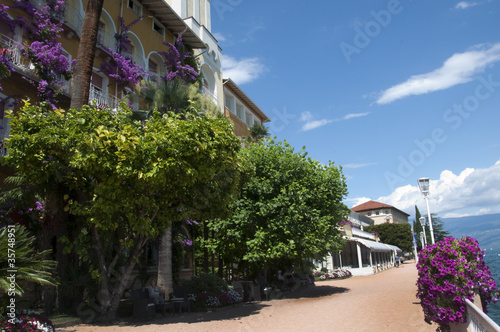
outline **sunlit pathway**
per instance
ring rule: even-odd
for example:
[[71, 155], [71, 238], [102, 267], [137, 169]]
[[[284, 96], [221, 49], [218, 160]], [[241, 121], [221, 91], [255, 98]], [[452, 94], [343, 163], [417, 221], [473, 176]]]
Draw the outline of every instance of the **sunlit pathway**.
[[422, 309], [415, 296], [417, 273], [414, 263], [406, 263], [402, 267], [388, 270], [373, 276], [357, 277], [341, 280], [318, 282], [316, 287], [310, 287], [294, 294], [294, 298], [274, 300], [242, 305], [209, 313], [195, 313], [163, 319], [158, 319], [142, 324], [123, 323], [115, 326], [95, 326], [83, 325], [69, 328], [69, 330], [85, 332], [92, 331], [247, 331], [369, 331], [409, 331], [416, 332], [435, 331], [437, 326], [425, 324]]

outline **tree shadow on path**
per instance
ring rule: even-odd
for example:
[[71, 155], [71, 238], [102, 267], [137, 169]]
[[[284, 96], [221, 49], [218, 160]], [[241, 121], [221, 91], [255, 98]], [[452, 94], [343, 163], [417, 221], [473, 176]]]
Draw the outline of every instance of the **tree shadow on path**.
[[350, 289], [342, 287], [337, 287], [326, 285], [321, 285], [319, 286], [312, 286], [302, 287], [296, 290], [289, 292], [283, 292], [281, 298], [277, 297], [276, 299], [290, 299], [313, 298], [318, 298], [348, 292]]

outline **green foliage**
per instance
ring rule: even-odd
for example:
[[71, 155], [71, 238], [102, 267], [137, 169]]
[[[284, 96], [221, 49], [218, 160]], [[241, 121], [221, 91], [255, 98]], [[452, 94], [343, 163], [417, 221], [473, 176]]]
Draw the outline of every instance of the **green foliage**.
[[136, 93], [144, 99], [146, 109], [149, 110], [157, 109], [161, 113], [176, 112], [174, 113], [184, 112], [187, 110], [197, 115], [208, 114], [215, 116], [220, 113], [217, 106], [210, 98], [199, 91], [199, 83], [188, 84], [179, 77], [173, 80], [163, 81], [159, 84], [147, 81], [143, 82], [144, 86], [139, 86]]
[[[30, 235], [24, 226], [17, 224], [13, 226], [4, 226], [0, 231], [0, 250], [2, 254], [0, 257], [0, 287], [5, 293], [1, 300], [2, 308], [6, 308], [6, 304], [10, 297], [17, 295], [22, 296], [24, 291], [20, 284], [21, 281], [33, 282], [38, 284], [47, 285], [57, 285], [56, 281], [52, 276], [52, 272], [56, 265], [55, 261], [45, 259], [45, 257], [50, 251], [35, 252], [35, 237]], [[17, 271], [15, 273], [9, 272], [13, 270]], [[13, 274], [14, 278], [10, 278]]]
[[256, 123], [254, 125], [249, 128], [250, 134], [250, 136], [246, 137], [246, 141], [249, 142], [257, 142], [261, 140], [270, 136], [269, 129], [263, 125]]
[[206, 273], [202, 273], [195, 276], [189, 280], [186, 281], [182, 284], [189, 289], [189, 292], [194, 294], [204, 292], [213, 293], [229, 289], [228, 288], [228, 284], [221, 278], [214, 274]]
[[260, 144], [253, 144], [241, 151], [241, 159], [249, 163], [255, 169], [242, 189], [241, 198], [232, 203], [233, 216], [207, 225], [217, 234], [213, 245], [217, 253], [223, 253], [225, 263], [237, 263], [255, 270], [278, 264], [288, 264], [300, 267], [306, 260], [324, 256], [335, 247], [341, 236], [335, 226], [347, 215], [349, 209], [341, 202], [347, 193], [345, 179], [340, 169], [331, 163], [325, 166], [308, 157], [304, 149], [297, 154], [287, 142], [276, 142], [271, 140]]
[[[9, 154], [3, 161], [14, 169], [36, 188], [55, 186], [65, 188], [66, 211], [78, 217], [72, 227], [78, 229], [78, 237], [74, 239], [66, 238], [66, 250], [78, 253], [80, 258], [89, 265], [89, 272], [95, 279], [102, 280], [101, 287], [107, 287], [106, 281], [113, 282], [112, 273], [124, 265], [130, 272], [148, 239], [157, 237], [172, 223], [181, 221], [187, 216], [216, 213], [216, 208], [223, 210], [222, 206], [208, 207], [205, 202], [198, 203], [194, 198], [200, 196], [203, 189], [212, 188], [213, 195], [228, 199], [224, 193], [213, 193], [220, 188], [231, 187], [237, 179], [238, 167], [237, 153], [240, 148], [240, 141], [232, 133], [232, 125], [225, 119], [202, 116], [195, 117], [183, 112], [162, 114], [154, 110], [146, 121], [134, 121], [128, 108], [115, 113], [111, 110], [101, 110], [85, 106], [80, 110], [73, 109], [42, 113], [39, 108], [26, 105], [12, 121], [11, 137], [8, 142]], [[110, 288], [113, 296], [121, 296], [120, 290]], [[129, 277], [119, 272], [119, 280]]]
[[375, 231], [379, 233], [381, 242], [397, 246], [404, 251], [409, 252], [412, 250], [412, 243], [413, 243], [410, 224], [395, 224], [386, 223], [382, 224], [376, 225], [366, 227], [365, 230], [369, 232]]

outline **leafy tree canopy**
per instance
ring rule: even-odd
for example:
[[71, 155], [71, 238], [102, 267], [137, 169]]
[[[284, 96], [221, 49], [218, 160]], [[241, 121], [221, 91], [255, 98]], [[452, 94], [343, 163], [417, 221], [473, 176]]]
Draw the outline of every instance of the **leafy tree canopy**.
[[[67, 248], [75, 250], [91, 266], [94, 277], [101, 281], [102, 290], [112, 292], [111, 301], [117, 300], [117, 306], [129, 275], [147, 240], [162, 233], [171, 223], [193, 215], [197, 216], [202, 213], [215, 214], [214, 208], [207, 207], [202, 201], [199, 206], [193, 197], [200, 197], [200, 190], [207, 190], [215, 197], [227, 198], [215, 193], [219, 178], [222, 188], [231, 188], [230, 182], [237, 179], [239, 139], [232, 134], [233, 127], [226, 119], [194, 116], [187, 114], [161, 114], [155, 110], [147, 121], [132, 121], [129, 109], [115, 113], [110, 110], [100, 110], [85, 106], [80, 110], [73, 109], [43, 112], [37, 107], [25, 106], [12, 121], [11, 136], [8, 141], [9, 155], [4, 158], [6, 164], [12, 167], [35, 188], [59, 186], [67, 189], [63, 199], [67, 202], [66, 210], [84, 220], [79, 226], [80, 231], [78, 238], [67, 241]], [[120, 275], [119, 284], [107, 283], [120, 265], [126, 267]], [[102, 303], [104, 315], [110, 304]]]
[[212, 223], [211, 227], [215, 231], [217, 239], [217, 251], [223, 253], [225, 261], [247, 265], [255, 271], [280, 264], [300, 266], [307, 260], [324, 256], [342, 239], [335, 225], [348, 214], [348, 208], [341, 202], [347, 194], [345, 179], [340, 168], [331, 163], [326, 166], [308, 157], [304, 150], [297, 153], [287, 142], [278, 142], [271, 140], [258, 144], [253, 144], [241, 151], [241, 159], [254, 166], [254, 173], [242, 189], [241, 198], [233, 202], [234, 215], [230, 218]]

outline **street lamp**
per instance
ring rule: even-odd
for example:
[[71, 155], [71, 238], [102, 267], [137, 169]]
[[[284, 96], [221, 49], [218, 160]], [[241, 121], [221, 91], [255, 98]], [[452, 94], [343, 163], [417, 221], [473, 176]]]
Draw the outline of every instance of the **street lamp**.
[[431, 236], [432, 244], [435, 244], [434, 235], [432, 224], [431, 214], [429, 208], [428, 198], [427, 197], [429, 193], [429, 182], [430, 182], [429, 178], [421, 178], [417, 180], [419, 187], [420, 190], [423, 195], [426, 202], [428, 215], [429, 225]]
[[427, 246], [427, 241], [426, 237], [425, 226], [426, 222], [425, 217], [422, 217], [419, 219], [423, 229], [424, 237], [425, 241], [423, 242], [425, 242], [425, 246]]

